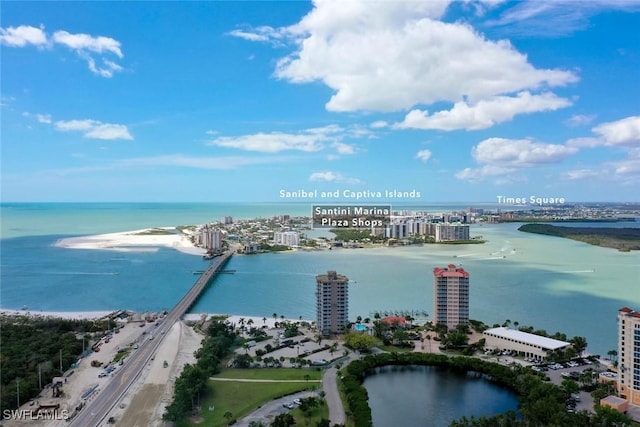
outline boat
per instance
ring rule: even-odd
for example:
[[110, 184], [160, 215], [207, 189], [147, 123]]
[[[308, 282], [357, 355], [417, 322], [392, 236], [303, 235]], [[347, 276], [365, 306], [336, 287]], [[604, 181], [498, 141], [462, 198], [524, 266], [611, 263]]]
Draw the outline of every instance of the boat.
[[194, 275], [200, 275], [205, 273], [205, 270], [196, 270], [191, 273]]
[[23, 305], [21, 308], [21, 310], [25, 310], [24, 311], [28, 310], [28, 306], [27, 305]]

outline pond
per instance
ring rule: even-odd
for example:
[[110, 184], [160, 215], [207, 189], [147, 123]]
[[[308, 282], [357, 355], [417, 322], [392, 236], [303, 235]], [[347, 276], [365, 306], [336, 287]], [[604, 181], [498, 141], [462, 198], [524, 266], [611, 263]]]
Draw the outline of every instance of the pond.
[[364, 381], [364, 386], [367, 391], [372, 414], [373, 426], [378, 427], [417, 426], [433, 427], [448, 426], [450, 422], [463, 416], [490, 416], [518, 408], [518, 400], [512, 392], [489, 382], [477, 373], [455, 373], [443, 368], [428, 366], [385, 366], [374, 369]]

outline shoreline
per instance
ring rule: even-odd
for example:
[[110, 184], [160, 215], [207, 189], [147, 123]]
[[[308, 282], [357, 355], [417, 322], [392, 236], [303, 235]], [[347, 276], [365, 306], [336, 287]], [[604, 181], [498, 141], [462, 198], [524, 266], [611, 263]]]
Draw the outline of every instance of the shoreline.
[[[88, 311], [40, 311], [0, 308], [0, 316], [24, 316], [36, 318], [58, 318], [68, 320], [91, 320], [100, 319], [123, 310]], [[270, 328], [275, 327], [275, 324], [283, 321], [292, 322], [313, 322], [316, 320], [285, 318], [273, 318], [273, 316], [251, 316], [238, 314], [202, 313], [186, 313], [181, 320], [186, 321], [199, 321], [205, 314], [207, 318], [216, 317], [225, 317], [231, 324], [240, 324], [243, 318], [246, 324], [250, 319], [255, 327], [259, 327], [266, 326]], [[135, 315], [141, 313], [128, 310], [124, 310]]]
[[[204, 248], [196, 247], [190, 240], [188, 235], [182, 232], [175, 227], [156, 227], [129, 231], [64, 238], [57, 240], [52, 246], [71, 249], [108, 250], [126, 252], [145, 252], [156, 251], [160, 247], [164, 247], [176, 250], [188, 254], [201, 256], [207, 253]], [[157, 233], [160, 229], [161, 233]]]

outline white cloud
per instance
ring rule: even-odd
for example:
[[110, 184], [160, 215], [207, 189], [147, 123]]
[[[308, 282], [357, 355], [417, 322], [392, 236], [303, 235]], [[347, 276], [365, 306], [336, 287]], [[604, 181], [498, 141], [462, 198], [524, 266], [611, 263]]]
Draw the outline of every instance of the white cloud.
[[614, 10], [632, 12], [640, 11], [640, 4], [635, 0], [615, 0], [565, 1], [559, 0], [551, 1], [526, 0], [508, 3], [514, 6], [506, 9], [499, 19], [486, 22], [488, 26], [502, 27], [511, 34], [517, 34], [523, 36], [532, 36], [555, 37], [564, 36], [587, 27], [592, 16], [602, 12]]
[[[50, 37], [44, 32], [44, 27], [38, 28], [23, 25], [18, 27], [0, 28], [0, 43], [15, 47], [23, 47], [27, 45], [33, 45], [52, 48], [55, 44], [65, 46], [71, 49], [81, 58], [87, 62], [89, 68], [93, 73], [106, 78], [112, 77], [115, 72], [121, 72], [124, 68], [104, 55], [114, 55], [120, 59], [124, 58], [120, 42], [110, 37], [96, 36], [81, 33], [73, 34], [63, 30], [57, 31]], [[91, 55], [101, 55], [98, 60]]]
[[297, 150], [307, 152], [313, 152], [321, 150], [324, 147], [322, 143], [328, 139], [325, 135], [305, 133], [301, 134], [290, 134], [279, 132], [273, 132], [271, 133], [260, 133], [235, 137], [219, 137], [211, 141], [208, 145], [213, 145], [222, 147], [233, 148], [249, 151], [268, 152], [278, 152], [288, 150]]
[[359, 179], [346, 177], [342, 174], [338, 172], [328, 171], [321, 172], [315, 172], [310, 175], [309, 180], [315, 182], [340, 182], [352, 184], [359, 184], [363, 183]]
[[451, 110], [437, 112], [429, 116], [428, 111], [412, 110], [406, 116], [403, 122], [394, 125], [394, 128], [412, 128], [421, 129], [456, 130], [460, 129], [475, 130], [488, 128], [496, 124], [510, 120], [517, 114], [554, 110], [572, 105], [567, 99], [558, 97], [552, 93], [548, 92], [533, 96], [529, 91], [519, 92], [516, 96], [496, 96], [486, 100], [482, 100], [473, 105], [463, 101], [457, 102]]
[[355, 154], [355, 148], [351, 145], [339, 142], [336, 142], [331, 145], [337, 150], [338, 154], [344, 155], [348, 155]]
[[640, 146], [640, 116], [632, 116], [617, 121], [604, 123], [597, 126], [592, 129], [593, 132], [600, 135], [605, 145], [614, 146]]
[[380, 128], [384, 128], [388, 126], [389, 125], [388, 122], [381, 120], [377, 121], [376, 121], [370, 124], [370, 127], [376, 129]]
[[569, 156], [577, 153], [578, 149], [574, 147], [568, 147], [564, 145], [540, 143], [531, 141], [527, 139], [517, 140], [498, 138], [490, 138], [480, 142], [477, 146], [472, 149], [472, 155], [478, 163], [508, 166], [530, 167], [536, 165], [550, 163], [556, 163]]
[[596, 115], [583, 115], [577, 114], [572, 116], [564, 123], [569, 126], [574, 127], [582, 126], [591, 124], [596, 117]]
[[58, 121], [54, 123], [54, 127], [56, 130], [65, 132], [70, 131], [79, 131], [84, 133], [84, 137], [94, 139], [112, 140], [119, 139], [132, 140], [133, 138], [126, 125], [105, 123], [95, 120], [88, 119], [86, 120], [80, 120]]
[[196, 156], [187, 156], [180, 154], [127, 159], [119, 161], [117, 165], [129, 167], [143, 167], [162, 166], [181, 167], [201, 169], [209, 169], [226, 170], [235, 169], [242, 166], [279, 162], [286, 160], [281, 157], [268, 157], [264, 156], [256, 157], [228, 156], [221, 156], [217, 157], [213, 156], [206, 157]]
[[417, 152], [416, 157], [418, 159], [424, 162], [426, 162], [431, 158], [432, 154], [431, 150], [425, 149]]
[[38, 122], [46, 124], [50, 124], [52, 123], [52, 119], [51, 115], [47, 114], [36, 114], [36, 118], [38, 121]]
[[483, 181], [487, 178], [513, 174], [518, 170], [514, 168], [496, 166], [490, 165], [486, 165], [479, 168], [466, 168], [456, 173], [455, 177], [461, 180], [475, 182]]
[[355, 153], [355, 148], [351, 145], [341, 141], [346, 138], [357, 138], [370, 135], [369, 131], [362, 132], [358, 127], [343, 128], [337, 125], [328, 125], [323, 127], [311, 128], [292, 133], [278, 132], [249, 134], [232, 137], [228, 136], [220, 136], [208, 142], [207, 145], [239, 149], [248, 151], [267, 152], [277, 152], [289, 150], [294, 150], [306, 152], [315, 152], [323, 150], [328, 146], [335, 148], [339, 154], [347, 155]]
[[565, 172], [563, 175], [566, 179], [573, 180], [580, 180], [585, 178], [589, 178], [596, 177], [602, 174], [602, 171], [595, 170], [591, 169], [578, 169]]
[[113, 53], [120, 58], [124, 58], [120, 46], [120, 42], [112, 38], [100, 36], [96, 37], [86, 34], [81, 33], [77, 34], [72, 34], [66, 31], [56, 31], [53, 35], [52, 39], [56, 43], [64, 45], [76, 51], [89, 51], [101, 54], [107, 52]]
[[228, 33], [228, 35], [245, 39], [245, 40], [254, 41], [258, 41], [265, 42], [269, 40], [269, 37], [263, 34], [259, 34], [245, 31], [241, 30], [233, 30]]
[[3, 44], [14, 47], [23, 47], [27, 45], [46, 46], [48, 42], [46, 33], [40, 28], [24, 25], [16, 27], [0, 28], [0, 43]]
[[455, 174], [458, 179], [470, 181], [481, 181], [487, 178], [502, 176], [499, 183], [519, 181], [523, 178], [513, 174], [522, 169], [558, 162], [578, 152], [578, 148], [564, 145], [535, 142], [527, 139], [517, 140], [498, 138], [490, 138], [482, 141], [472, 149], [472, 157], [482, 166], [478, 168], [467, 168]]
[[[463, 23], [447, 23], [438, 21], [446, 11], [449, 1], [372, 2], [361, 0], [342, 2], [316, 0], [312, 11], [298, 23], [286, 29], [289, 36], [297, 42], [297, 50], [278, 62], [275, 73], [277, 77], [295, 83], [320, 81], [335, 91], [325, 107], [331, 111], [394, 111], [407, 109], [421, 104], [428, 105], [439, 102], [466, 103], [472, 107], [483, 101], [491, 102], [495, 97], [529, 91], [537, 104], [535, 108], [521, 103], [513, 106], [505, 120], [521, 112], [540, 111], [569, 103], [556, 97], [550, 108], [549, 88], [566, 85], [578, 80], [573, 72], [556, 69], [538, 69], [529, 63], [526, 56], [520, 53], [507, 41], [490, 41]], [[543, 90], [541, 96], [534, 93]]]

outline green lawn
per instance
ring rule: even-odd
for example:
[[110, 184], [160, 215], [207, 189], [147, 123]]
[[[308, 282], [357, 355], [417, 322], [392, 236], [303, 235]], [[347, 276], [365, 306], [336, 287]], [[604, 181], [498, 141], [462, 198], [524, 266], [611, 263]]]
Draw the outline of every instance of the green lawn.
[[228, 378], [251, 379], [289, 380], [305, 380], [305, 375], [309, 375], [310, 380], [320, 380], [323, 372], [312, 369], [273, 368], [243, 369], [230, 369], [224, 369], [214, 377]]
[[324, 401], [323, 401], [321, 406], [315, 408], [310, 412], [310, 416], [306, 417], [302, 411], [297, 408], [291, 411], [291, 415], [295, 418], [296, 422], [295, 426], [315, 426], [322, 418], [329, 419], [329, 412], [328, 407]]
[[[188, 422], [176, 424], [180, 426], [202, 426], [223, 427], [227, 426], [227, 420], [223, 415], [229, 410], [235, 420], [247, 415], [257, 408], [274, 399], [308, 389], [316, 388], [322, 385], [317, 382], [278, 382], [272, 383], [250, 382], [220, 381], [209, 381], [207, 395], [201, 403], [203, 421], [197, 424], [192, 424]], [[309, 375], [311, 380], [321, 380], [321, 372], [313, 370], [280, 368], [278, 369], [223, 369], [221, 373], [214, 376], [222, 378], [287, 380], [305, 380], [304, 375]], [[328, 418], [326, 405], [322, 408], [316, 408], [312, 414], [312, 418], [307, 419], [298, 409], [296, 418], [304, 425], [310, 419], [319, 421], [323, 417]], [[214, 412], [209, 411], [210, 406], [214, 406]]]
[[413, 352], [414, 348], [403, 347], [388, 345], [380, 345], [382, 346], [377, 346], [379, 349], [388, 352], [404, 353], [409, 352]]

